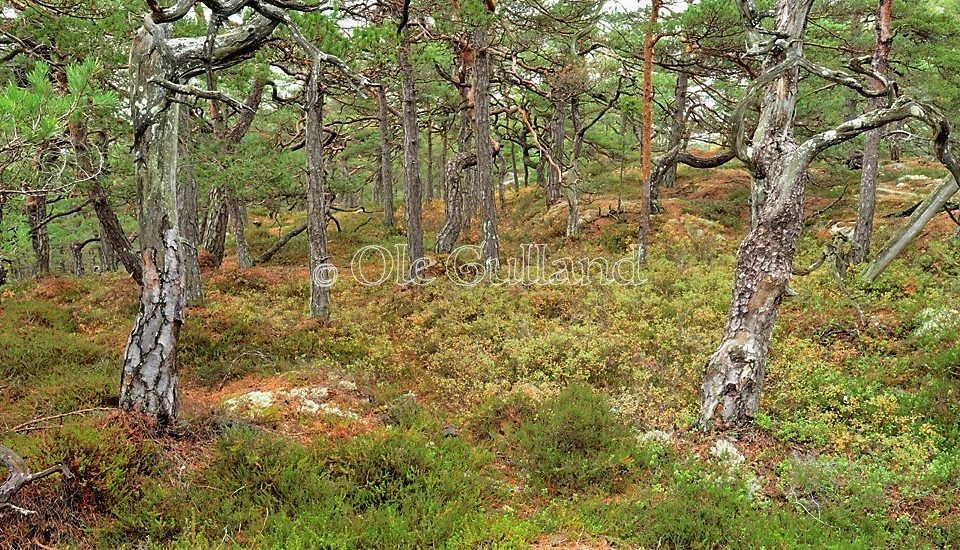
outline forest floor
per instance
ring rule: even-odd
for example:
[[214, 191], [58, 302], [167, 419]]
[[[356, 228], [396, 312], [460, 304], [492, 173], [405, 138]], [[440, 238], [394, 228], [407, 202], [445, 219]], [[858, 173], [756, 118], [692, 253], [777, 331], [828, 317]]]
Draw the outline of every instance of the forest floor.
[[[652, 252], [640, 285], [456, 285], [444, 278], [423, 287], [361, 285], [344, 271], [332, 290], [333, 320], [325, 325], [306, 319], [307, 278], [305, 237], [297, 237], [267, 265], [239, 271], [231, 261], [204, 273], [205, 303], [189, 309], [180, 344], [183, 416], [173, 433], [158, 436], [148, 421], [114, 411], [122, 350], [137, 307], [137, 287], [120, 274], [46, 277], [0, 288], [0, 443], [19, 451], [35, 470], [62, 462], [77, 476], [69, 482], [53, 477], [33, 483], [17, 496], [16, 503], [39, 514], [0, 516], [0, 546], [119, 546], [136, 542], [165, 547], [459, 547], [609, 548], [616, 547], [954, 546], [960, 544], [960, 302], [960, 248], [949, 242], [954, 224], [939, 214], [916, 244], [872, 284], [848, 275], [847, 285], [868, 319], [865, 326], [827, 267], [794, 280], [774, 337], [762, 405], [753, 427], [729, 442], [694, 430], [703, 364], [722, 334], [736, 248], [747, 224], [749, 190], [744, 170], [682, 171], [677, 187], [664, 190], [664, 213], [655, 218]], [[522, 243], [547, 243], [549, 256], [629, 258], [635, 237], [637, 170], [630, 168], [622, 185], [616, 173], [585, 174], [584, 236], [563, 238], [565, 206], [545, 210], [534, 188], [508, 191], [500, 225], [502, 256], [519, 257]], [[814, 171], [806, 208], [809, 217], [796, 264], [804, 267], [817, 259], [834, 223], [854, 220], [857, 172], [821, 167]], [[888, 216], [917, 202], [941, 173], [930, 163], [914, 160], [882, 169], [875, 248], [904, 222]], [[347, 267], [360, 246], [402, 244], [403, 234], [385, 231], [371, 214], [339, 215], [343, 231], [330, 233], [334, 264]], [[248, 236], [255, 253], [271, 245], [281, 228], [255, 211]], [[434, 200], [425, 211], [427, 228], [437, 229], [443, 205]], [[303, 214], [282, 218], [291, 229]]]

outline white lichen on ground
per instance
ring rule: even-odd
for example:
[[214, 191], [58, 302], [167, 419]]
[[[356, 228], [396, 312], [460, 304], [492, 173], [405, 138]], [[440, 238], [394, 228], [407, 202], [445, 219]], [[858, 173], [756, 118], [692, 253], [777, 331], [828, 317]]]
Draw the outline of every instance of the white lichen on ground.
[[915, 336], [922, 337], [939, 333], [945, 330], [955, 330], [960, 327], [960, 310], [943, 307], [935, 308], [931, 307], [923, 310], [917, 316], [918, 327], [914, 331]]
[[[228, 399], [224, 403], [225, 408], [231, 412], [242, 414], [255, 418], [261, 418], [273, 411], [281, 412], [286, 411], [301, 414], [313, 415], [326, 414], [349, 419], [357, 419], [361, 416], [353, 411], [328, 402], [331, 397], [330, 389], [326, 386], [307, 386], [301, 387], [268, 391], [256, 390]], [[356, 384], [348, 381], [341, 381], [338, 386], [341, 390], [352, 391], [356, 389]]]

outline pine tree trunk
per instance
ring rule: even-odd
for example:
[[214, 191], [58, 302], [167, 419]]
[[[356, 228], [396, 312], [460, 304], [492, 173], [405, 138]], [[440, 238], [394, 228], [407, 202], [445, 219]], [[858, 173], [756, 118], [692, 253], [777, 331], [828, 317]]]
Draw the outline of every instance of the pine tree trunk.
[[26, 213], [30, 229], [31, 244], [36, 261], [35, 273], [40, 274], [50, 272], [50, 249], [48, 229], [46, 225], [40, 225], [47, 218], [47, 198], [45, 194], [28, 195], [26, 199]]
[[227, 190], [227, 203], [228, 215], [231, 226], [231, 230], [234, 236], [238, 268], [245, 269], [252, 267], [253, 263], [250, 254], [248, 245], [245, 234], [245, 222], [246, 218], [243, 206], [233, 190]]
[[[565, 119], [566, 103], [558, 100], [553, 103], [553, 113], [549, 122], [548, 131], [550, 138], [550, 153], [557, 165], [562, 166], [565, 136]], [[545, 173], [546, 204], [548, 208], [560, 200], [561, 196], [560, 182], [561, 176], [559, 169], [549, 165], [545, 160], [541, 158], [541, 165]]]
[[181, 114], [179, 132], [179, 178], [177, 190], [177, 207], [179, 218], [181, 269], [184, 279], [184, 295], [185, 305], [196, 305], [202, 303], [203, 297], [199, 257], [198, 188], [193, 166], [193, 158], [190, 151], [192, 130], [190, 116], [185, 109]]
[[[673, 122], [668, 149], [672, 149], [682, 144], [686, 134], [686, 110], [689, 82], [689, 74], [684, 71], [680, 71], [677, 76], [674, 100], [672, 111]], [[676, 185], [677, 169], [677, 163], [672, 163], [663, 176], [662, 183], [664, 187], [671, 188]], [[659, 197], [656, 189], [652, 189], [652, 201], [657, 202]]]
[[[865, 261], [869, 254], [876, 200], [877, 177], [879, 165], [879, 147], [881, 139], [881, 129], [876, 129], [866, 133], [863, 153], [858, 214], [854, 235], [854, 247], [851, 260], [857, 263]], [[888, 67], [888, 61], [893, 39], [891, 31], [891, 8], [892, 0], [879, 0], [879, 7], [875, 27], [877, 41], [872, 63], [873, 70], [880, 74], [886, 74]], [[878, 109], [884, 106], [883, 98], [869, 98], [868, 103], [871, 109]], [[874, 81], [873, 85], [879, 87], [880, 83]]]
[[143, 265], [143, 284], [139, 311], [126, 346], [120, 392], [120, 408], [155, 416], [163, 425], [173, 422], [177, 415], [177, 346], [180, 327], [183, 321], [183, 290], [177, 197], [179, 102], [168, 102], [168, 93], [151, 79], [169, 77], [173, 72], [172, 62], [158, 42], [169, 37], [170, 25], [162, 25], [158, 37], [142, 29], [134, 40], [130, 59], [132, 120], [136, 132], [134, 142], [134, 167], [139, 199], [140, 240]]
[[404, 201], [404, 221], [408, 244], [409, 266], [408, 275], [410, 280], [417, 280], [424, 269], [423, 260], [424, 253], [422, 219], [422, 194], [418, 153], [417, 95], [410, 55], [409, 28], [402, 32], [398, 58], [402, 82], [402, 114], [405, 188]]
[[380, 163], [379, 175], [380, 179], [380, 196], [384, 213], [384, 226], [391, 229], [395, 226], [394, 215], [393, 180], [390, 138], [389, 117], [385, 88], [379, 87], [376, 92], [378, 106]]
[[[792, 272], [791, 263], [802, 225], [804, 193], [808, 160], [802, 163], [793, 134], [799, 71], [796, 67], [785, 71], [765, 86], [759, 120], [753, 135], [750, 161], [763, 177], [753, 184], [756, 190], [755, 222], [738, 250], [732, 297], [723, 338], [717, 350], [707, 361], [702, 389], [701, 428], [737, 429], [747, 425], [757, 411], [766, 370], [767, 355], [777, 313]], [[776, 7], [776, 31], [788, 38], [789, 48], [773, 51], [764, 62], [764, 71], [772, 70], [791, 54], [801, 54], [804, 33], [812, 0], [778, 0]]]
[[570, 166], [567, 172], [567, 195], [568, 211], [566, 229], [566, 237], [572, 237], [579, 235], [579, 204], [578, 181], [578, 161], [581, 151], [584, 137], [581, 130], [583, 125], [580, 113], [578, 96], [574, 96], [571, 100], [571, 117], [573, 126], [574, 138], [571, 156]]
[[319, 90], [320, 69], [319, 60], [315, 59], [311, 67], [306, 105], [307, 199], [307, 228], [311, 282], [310, 312], [312, 317], [326, 321], [330, 316], [330, 305], [329, 288], [331, 281], [328, 270], [331, 265], [329, 258], [326, 228], [327, 204], [323, 166], [324, 159], [323, 154], [322, 97]]
[[651, 190], [652, 128], [652, 104], [653, 100], [652, 69], [655, 42], [654, 31], [658, 18], [661, 0], [653, 0], [650, 13], [647, 30], [645, 35], [644, 50], [642, 97], [641, 171], [642, 175], [641, 205], [637, 252], [636, 256], [638, 263], [646, 262], [649, 243], [652, 192]]
[[226, 191], [222, 186], [214, 186], [209, 193], [208, 205], [205, 224], [203, 249], [208, 252], [215, 267], [219, 268], [222, 263], [225, 251], [225, 244], [227, 228], [227, 223], [229, 218]]
[[474, 56], [477, 166], [477, 185], [481, 223], [481, 260], [487, 273], [496, 274], [500, 268], [498, 223], [493, 184], [493, 144], [490, 132], [490, 61], [488, 32], [486, 27], [482, 26], [475, 30], [475, 58]]

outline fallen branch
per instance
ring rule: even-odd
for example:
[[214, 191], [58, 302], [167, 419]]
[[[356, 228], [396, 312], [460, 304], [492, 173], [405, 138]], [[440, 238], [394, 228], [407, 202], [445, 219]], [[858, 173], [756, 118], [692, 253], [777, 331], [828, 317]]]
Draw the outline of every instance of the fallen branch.
[[29, 515], [36, 514], [36, 511], [23, 508], [10, 503], [9, 500], [23, 487], [35, 481], [59, 472], [67, 479], [73, 479], [73, 475], [65, 465], [60, 464], [33, 474], [22, 458], [14, 451], [0, 444], [0, 460], [10, 472], [6, 481], [0, 487], [0, 510], [8, 508], [23, 515]]
[[15, 433], [42, 422], [59, 419], [71, 416], [85, 414], [90, 412], [114, 410], [114, 407], [95, 407], [93, 408], [88, 408], [55, 415], [38, 418], [26, 422], [8, 430], [7, 433]]

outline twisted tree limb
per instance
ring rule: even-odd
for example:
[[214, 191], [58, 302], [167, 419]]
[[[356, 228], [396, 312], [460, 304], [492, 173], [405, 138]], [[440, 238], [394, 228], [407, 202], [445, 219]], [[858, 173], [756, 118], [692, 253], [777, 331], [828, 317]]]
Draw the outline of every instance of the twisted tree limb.
[[47, 477], [55, 473], [61, 473], [65, 478], [70, 479], [75, 477], [65, 465], [60, 464], [39, 472], [33, 473], [22, 458], [14, 451], [0, 444], [0, 463], [4, 464], [9, 472], [7, 479], [0, 487], [0, 510], [8, 508], [23, 515], [29, 515], [36, 514], [36, 511], [23, 508], [8, 502], [20, 489], [34, 481]]

